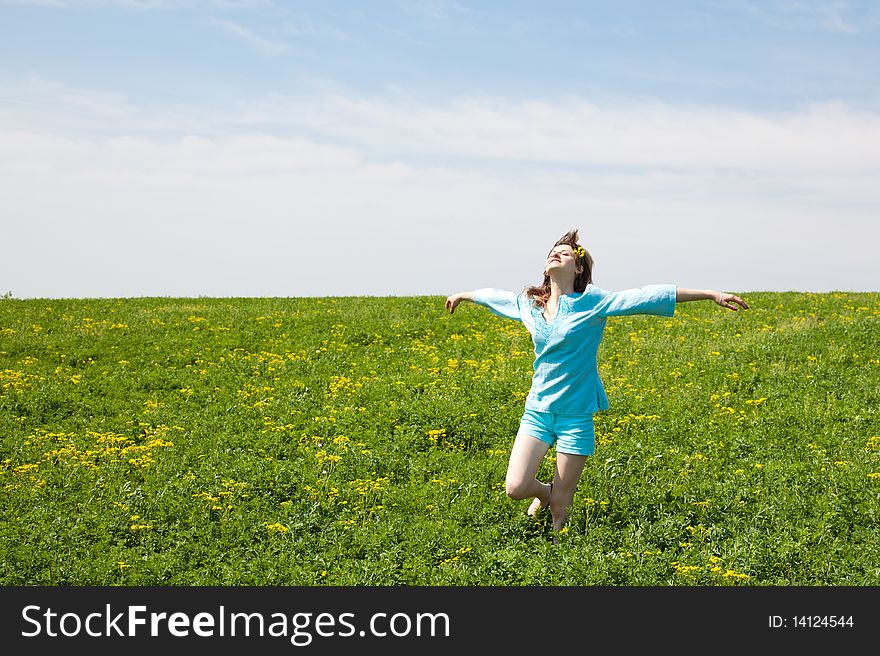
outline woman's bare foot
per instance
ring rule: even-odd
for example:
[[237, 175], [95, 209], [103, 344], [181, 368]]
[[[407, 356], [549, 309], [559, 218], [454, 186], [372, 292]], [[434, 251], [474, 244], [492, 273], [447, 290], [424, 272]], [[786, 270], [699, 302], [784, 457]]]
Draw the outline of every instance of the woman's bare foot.
[[542, 500], [540, 497], [536, 497], [530, 505], [527, 511], [527, 514], [534, 517], [541, 511], [545, 509], [549, 506], [550, 498], [552, 491], [552, 483], [548, 484], [548, 489], [546, 499]]

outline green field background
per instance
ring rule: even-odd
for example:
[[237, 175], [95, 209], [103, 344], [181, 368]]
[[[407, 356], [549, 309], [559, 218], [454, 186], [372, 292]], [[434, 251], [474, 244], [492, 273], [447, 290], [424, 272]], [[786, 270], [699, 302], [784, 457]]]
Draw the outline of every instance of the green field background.
[[[3, 585], [876, 585], [880, 580], [880, 293], [752, 293], [741, 294], [752, 309], [733, 313], [707, 301], [678, 304], [674, 318], [639, 316], [609, 319], [598, 362], [612, 407], [596, 415], [597, 447], [578, 486], [569, 524], [554, 545], [549, 519], [526, 516], [527, 501], [509, 500], [503, 486], [508, 456], [530, 382], [533, 348], [525, 326], [465, 302], [450, 316], [441, 297], [0, 299], [0, 559]], [[539, 474], [552, 473], [552, 449]]]

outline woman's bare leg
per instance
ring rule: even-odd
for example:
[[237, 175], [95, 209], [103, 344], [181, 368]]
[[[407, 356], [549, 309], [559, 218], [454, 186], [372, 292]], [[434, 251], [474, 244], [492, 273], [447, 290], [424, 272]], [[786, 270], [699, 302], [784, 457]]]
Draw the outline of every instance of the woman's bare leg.
[[549, 502], [553, 520], [554, 529], [558, 532], [563, 528], [569, 516], [570, 509], [577, 486], [588, 456], [563, 453], [557, 452], [552, 495]]
[[549, 444], [534, 437], [523, 434], [519, 434], [516, 438], [511, 451], [505, 482], [506, 493], [510, 498], [518, 500], [535, 497], [536, 499], [529, 508], [529, 514], [534, 514], [538, 509], [548, 506], [551, 486], [536, 479], [536, 474], [541, 462], [550, 448]]

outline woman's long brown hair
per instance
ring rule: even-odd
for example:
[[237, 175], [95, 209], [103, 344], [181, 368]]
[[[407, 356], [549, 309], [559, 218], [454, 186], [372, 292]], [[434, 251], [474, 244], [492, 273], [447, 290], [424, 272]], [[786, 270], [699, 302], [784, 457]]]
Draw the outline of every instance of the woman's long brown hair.
[[[578, 261], [583, 270], [574, 278], [574, 292], [583, 292], [588, 284], [592, 283], [593, 258], [587, 250], [583, 248], [584, 254]], [[542, 283], [538, 285], [527, 287], [526, 292], [527, 297], [532, 298], [538, 307], [544, 308], [551, 293], [551, 281], [550, 276], [545, 274]], [[547, 256], [558, 245], [569, 245], [575, 252], [579, 246], [578, 241], [578, 229], [573, 229], [565, 233], [551, 248]]]

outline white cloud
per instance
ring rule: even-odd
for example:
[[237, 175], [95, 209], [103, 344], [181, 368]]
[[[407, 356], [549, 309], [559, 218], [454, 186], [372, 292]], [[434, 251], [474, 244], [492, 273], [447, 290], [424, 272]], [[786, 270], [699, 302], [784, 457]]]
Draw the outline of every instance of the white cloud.
[[45, 6], [48, 7], [73, 8], [87, 6], [107, 6], [138, 9], [150, 9], [179, 6], [183, 4], [178, 0], [67, 0], [6, 0], [7, 3], [16, 4]]
[[340, 41], [351, 41], [352, 37], [344, 31], [330, 25], [316, 22], [308, 16], [304, 16], [294, 20], [288, 21], [282, 24], [279, 31], [284, 34], [296, 37], [310, 37], [325, 38]]
[[880, 115], [835, 103], [816, 104], [791, 113], [763, 114], [710, 107], [690, 107], [656, 103], [600, 107], [584, 99], [573, 98], [550, 101], [511, 102], [501, 98], [452, 100], [445, 106], [412, 105], [391, 100], [371, 100], [337, 95], [314, 101], [276, 99], [252, 105], [234, 120], [256, 129], [307, 128], [314, 133], [349, 143], [372, 153], [417, 158], [425, 156], [569, 166], [640, 167], [670, 169], [706, 169], [760, 173], [778, 171], [855, 173], [880, 170]]
[[765, 24], [783, 30], [796, 30], [811, 29], [857, 35], [876, 30], [880, 24], [875, 4], [869, 2], [866, 9], [861, 4], [839, 0], [774, 0], [759, 2], [748, 0], [719, 0], [713, 4], [718, 6], [744, 12]]
[[49, 7], [64, 7], [69, 5], [69, 0], [5, 0], [5, 4], [12, 4], [33, 5]]
[[444, 19], [457, 18], [470, 15], [476, 13], [474, 9], [452, 0], [401, 0], [400, 5], [406, 12], [423, 16], [433, 19]]
[[264, 54], [271, 55], [275, 55], [280, 54], [289, 50], [289, 44], [282, 42], [273, 40], [265, 37], [259, 34], [255, 31], [232, 21], [215, 19], [207, 20], [208, 24], [232, 34], [242, 41]]
[[[18, 296], [438, 294], [482, 286], [519, 287], [535, 279], [548, 246], [570, 227], [578, 227], [597, 260], [597, 283], [612, 289], [655, 281], [735, 289], [876, 289], [880, 268], [873, 251], [879, 237], [880, 116], [838, 103], [775, 115], [651, 103], [611, 107], [576, 98], [511, 103], [500, 98], [458, 99], [441, 106], [333, 94], [306, 99], [277, 97], [231, 109], [138, 107], [123, 95], [78, 90], [32, 79], [0, 87], [0, 115], [0, 201], [6, 250], [0, 260], [0, 283]], [[337, 258], [324, 245], [338, 246], [345, 255]], [[39, 99], [43, 114], [32, 112]]]
[[273, 0], [2, 0], [2, 3], [64, 8], [92, 7], [96, 6], [143, 10], [166, 9], [215, 8], [222, 10], [240, 10], [274, 6]]

